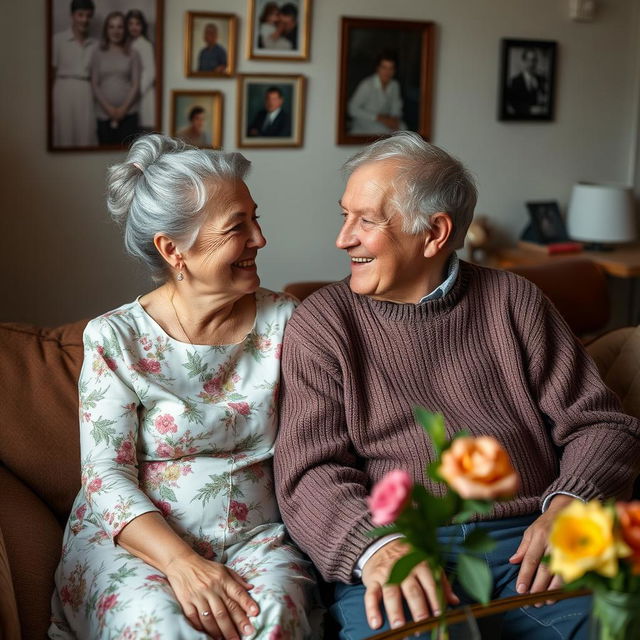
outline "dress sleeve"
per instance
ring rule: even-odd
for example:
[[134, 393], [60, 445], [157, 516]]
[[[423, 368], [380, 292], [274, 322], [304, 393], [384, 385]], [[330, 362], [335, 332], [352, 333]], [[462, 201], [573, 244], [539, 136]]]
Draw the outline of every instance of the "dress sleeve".
[[542, 495], [542, 504], [553, 493], [570, 493], [585, 500], [629, 497], [634, 480], [640, 472], [640, 421], [623, 413], [618, 398], [603, 382], [593, 361], [548, 299], [536, 290], [535, 298], [529, 306], [530, 321], [526, 330], [525, 348], [528, 359], [528, 372], [531, 388], [545, 417], [553, 442], [561, 450], [558, 476]]
[[106, 532], [113, 540], [130, 520], [147, 512], [159, 510], [139, 487], [136, 451], [138, 438], [138, 422], [137, 411], [140, 400], [128, 381], [128, 368], [124, 361], [122, 346], [113, 330], [103, 318], [90, 322], [84, 333], [84, 360], [79, 380], [80, 414], [81, 480], [87, 501]]
[[364, 120], [375, 121], [378, 114], [375, 111], [375, 107], [372, 107], [370, 94], [367, 79], [361, 81], [349, 102], [348, 103], [348, 113], [353, 118]]
[[291, 322], [285, 334], [282, 362], [282, 383], [280, 407], [280, 427], [275, 456], [275, 470], [276, 488], [282, 517], [292, 537], [309, 556], [327, 581], [353, 582], [353, 570], [359, 558], [372, 541], [365, 533], [372, 528], [366, 504], [368, 475], [356, 467], [357, 461], [348, 432], [343, 399], [343, 389], [339, 370], [321, 355], [308, 349], [302, 336], [290, 329]]

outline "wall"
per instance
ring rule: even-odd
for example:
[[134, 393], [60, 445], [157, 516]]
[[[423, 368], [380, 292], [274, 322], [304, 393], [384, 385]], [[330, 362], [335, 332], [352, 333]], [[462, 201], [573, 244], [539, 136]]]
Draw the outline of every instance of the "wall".
[[[315, 0], [310, 63], [257, 62], [244, 60], [247, 2], [228, 0], [165, 0], [164, 123], [168, 127], [170, 89], [218, 88], [225, 93], [224, 145], [229, 151], [235, 148], [236, 81], [183, 78], [183, 27], [185, 10], [229, 11], [240, 15], [239, 68], [241, 72], [302, 73], [309, 77], [305, 145], [302, 150], [247, 150], [254, 167], [248, 184], [259, 206], [269, 244], [259, 258], [264, 285], [277, 289], [292, 279], [336, 279], [347, 273], [346, 259], [332, 246], [339, 224], [337, 205], [343, 186], [338, 167], [356, 148], [335, 146], [336, 97], [339, 15], [432, 20], [438, 25], [434, 103], [434, 141], [463, 159], [477, 176], [480, 188], [479, 213], [486, 213], [512, 239], [526, 223], [525, 199], [555, 199], [565, 206], [574, 181], [591, 179], [625, 182], [637, 172], [632, 164], [637, 142], [637, 28], [636, 0], [602, 0], [600, 15], [594, 23], [579, 24], [568, 20], [568, 0], [335, 0]], [[2, 2], [0, 9], [1, 85], [6, 93], [0, 104], [0, 188], [3, 276], [0, 280], [0, 320], [18, 320], [50, 325], [98, 314], [150, 288], [145, 275], [123, 253], [118, 232], [106, 217], [104, 202], [105, 167], [124, 158], [124, 153], [47, 153], [45, 115], [45, 2]], [[517, 37], [559, 41], [556, 121], [552, 123], [500, 123], [495, 118], [500, 37]]]

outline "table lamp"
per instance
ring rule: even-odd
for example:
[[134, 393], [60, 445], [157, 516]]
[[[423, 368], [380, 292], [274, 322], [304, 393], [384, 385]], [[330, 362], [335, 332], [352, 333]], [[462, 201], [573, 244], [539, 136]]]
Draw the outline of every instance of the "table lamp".
[[612, 244], [630, 242], [636, 239], [636, 221], [632, 188], [618, 185], [581, 182], [574, 185], [567, 215], [567, 230], [571, 239], [586, 242], [585, 249], [602, 251], [612, 249]]

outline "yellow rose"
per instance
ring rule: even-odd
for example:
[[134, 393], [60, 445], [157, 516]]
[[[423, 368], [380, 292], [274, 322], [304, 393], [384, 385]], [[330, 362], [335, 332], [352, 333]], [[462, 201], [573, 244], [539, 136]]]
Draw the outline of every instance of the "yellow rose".
[[614, 577], [618, 570], [618, 558], [628, 556], [631, 550], [614, 533], [614, 512], [612, 508], [605, 507], [597, 501], [585, 503], [574, 501], [559, 513], [552, 526], [549, 542], [551, 559], [550, 566], [552, 573], [560, 575], [566, 583], [576, 580], [589, 571], [594, 571], [606, 577]]
[[462, 497], [466, 499], [491, 499], [515, 495], [519, 485], [519, 478], [512, 466], [508, 455], [496, 439], [489, 436], [474, 438], [469, 436], [456, 438], [449, 449], [443, 453], [439, 473], [452, 488]]
[[166, 468], [165, 474], [165, 480], [170, 482], [174, 482], [179, 479], [181, 474], [180, 469], [178, 465], [171, 465]]

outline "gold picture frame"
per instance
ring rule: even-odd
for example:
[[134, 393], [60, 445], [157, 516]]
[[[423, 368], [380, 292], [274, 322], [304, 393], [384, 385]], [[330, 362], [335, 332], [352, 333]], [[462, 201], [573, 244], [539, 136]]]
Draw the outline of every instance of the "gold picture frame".
[[[186, 77], [231, 77], [235, 75], [236, 63], [236, 51], [238, 18], [236, 14], [188, 11], [185, 18], [184, 59], [184, 69]], [[198, 45], [198, 40], [207, 46]]]
[[173, 90], [171, 94], [171, 113], [170, 128], [172, 136], [183, 139], [187, 143], [202, 148], [221, 149], [222, 143], [224, 98], [220, 91], [207, 91]]
[[272, 74], [238, 74], [237, 109], [237, 147], [242, 148], [291, 148], [303, 146], [306, 84], [306, 78], [302, 75]]
[[270, 60], [300, 62], [310, 60], [310, 48], [312, 12], [312, 0], [280, 0], [276, 3], [272, 0], [248, 0], [248, 19], [247, 58], [253, 60]]

